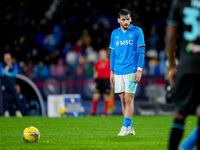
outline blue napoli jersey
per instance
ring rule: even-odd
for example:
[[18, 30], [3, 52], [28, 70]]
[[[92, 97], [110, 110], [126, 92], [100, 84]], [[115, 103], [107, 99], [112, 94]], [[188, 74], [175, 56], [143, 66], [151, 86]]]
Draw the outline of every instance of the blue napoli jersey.
[[121, 30], [121, 27], [114, 30], [111, 35], [111, 40], [109, 48], [113, 51], [115, 56], [114, 69], [114, 74], [121, 75], [132, 73], [136, 73], [137, 71], [138, 63], [138, 59], [139, 53], [145, 53], [143, 52], [139, 52], [138, 49], [139, 47], [144, 46], [145, 46], [144, 37], [144, 35], [142, 29], [138, 27], [131, 25], [130, 24], [130, 28], [124, 32], [124, 31]]
[[0, 75], [3, 76], [16, 77], [16, 76], [18, 73], [18, 67], [16, 63], [13, 64], [13, 68], [9, 68], [5, 66], [7, 65], [5, 63], [1, 63], [3, 64], [0, 64]]

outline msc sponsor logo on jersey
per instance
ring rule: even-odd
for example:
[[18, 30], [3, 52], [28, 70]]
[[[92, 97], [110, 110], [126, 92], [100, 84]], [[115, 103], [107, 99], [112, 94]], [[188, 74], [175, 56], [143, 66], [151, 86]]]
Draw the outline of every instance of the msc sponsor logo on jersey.
[[125, 40], [121, 41], [116, 41], [116, 46], [121, 46], [128, 45], [132, 45], [133, 44], [133, 40]]

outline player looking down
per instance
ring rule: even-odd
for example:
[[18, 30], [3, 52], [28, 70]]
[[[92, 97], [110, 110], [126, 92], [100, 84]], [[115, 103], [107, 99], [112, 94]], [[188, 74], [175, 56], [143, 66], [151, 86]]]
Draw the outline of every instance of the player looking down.
[[138, 27], [131, 25], [131, 13], [128, 9], [123, 9], [117, 14], [119, 15], [118, 22], [120, 24], [120, 28], [115, 29], [111, 34], [110, 47], [111, 51], [110, 62], [110, 80], [111, 84], [115, 86], [115, 93], [118, 93], [121, 101], [122, 107], [123, 117], [124, 115], [123, 125], [120, 132], [119, 132], [118, 136], [124, 136], [129, 134], [131, 135], [135, 135], [135, 132], [133, 128], [133, 122], [132, 118], [134, 111], [134, 96], [136, 92], [137, 85], [141, 79], [144, 59], [145, 53], [145, 45], [143, 31]]

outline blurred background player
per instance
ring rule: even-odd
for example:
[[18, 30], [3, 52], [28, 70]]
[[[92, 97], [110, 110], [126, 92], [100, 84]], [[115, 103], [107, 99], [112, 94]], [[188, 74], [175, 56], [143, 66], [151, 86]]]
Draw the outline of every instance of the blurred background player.
[[11, 112], [12, 116], [14, 112], [16, 116], [21, 117], [22, 115], [20, 111], [19, 110], [19, 100], [17, 96], [15, 87], [16, 83], [16, 82], [15, 78], [18, 72], [18, 68], [16, 63], [12, 63], [12, 58], [10, 54], [9, 53], [5, 53], [7, 54], [4, 54], [4, 64], [3, 62], [0, 66], [0, 71], [2, 86], [1, 88], [3, 97], [3, 101], [4, 115], [5, 117], [9, 117]]
[[19, 101], [19, 109], [22, 114], [22, 115], [26, 115], [27, 113], [28, 108], [28, 104], [26, 98], [24, 94], [21, 90], [21, 88], [19, 84], [16, 84], [15, 88], [16, 90], [17, 97]]
[[[186, 1], [178, 0], [174, 0], [171, 8], [169, 14], [167, 30], [166, 36], [167, 34], [166, 48], [168, 52], [169, 56], [168, 58], [169, 62], [169, 78], [171, 86], [175, 86], [174, 97], [175, 112], [174, 121], [172, 125], [171, 130], [169, 142], [169, 150], [177, 150], [180, 141], [182, 137], [185, 126], [185, 119], [187, 115], [196, 113], [198, 120], [198, 127], [194, 129], [192, 133], [184, 143], [179, 146], [179, 149], [193, 149], [197, 144], [197, 149], [200, 150], [200, 129], [199, 131], [200, 123], [200, 96], [199, 92], [200, 78], [200, 31], [199, 33], [200, 1], [198, 0], [184, 0]], [[178, 64], [176, 67], [176, 59], [178, 59]]]
[[144, 34], [140, 27], [133, 26], [131, 23], [132, 20], [130, 11], [126, 9], [122, 9], [118, 14], [119, 15], [118, 22], [120, 24], [120, 28], [115, 29], [112, 33], [110, 43], [110, 49], [112, 49], [110, 59], [110, 66], [111, 64], [110, 73], [110, 78], [111, 84], [115, 86], [115, 93], [118, 93], [122, 104], [122, 110], [124, 117], [123, 125], [120, 132], [117, 136], [134, 135], [136, 134], [133, 128], [133, 122], [132, 118], [134, 111], [134, 96], [136, 92], [138, 82], [140, 81], [142, 74], [142, 69], [144, 60], [145, 50]]
[[99, 52], [99, 54], [100, 60], [99, 60], [95, 63], [94, 70], [94, 77], [96, 84], [96, 89], [94, 95], [93, 93], [92, 110], [91, 114], [94, 115], [96, 115], [96, 113], [98, 102], [99, 99], [101, 94], [103, 94], [104, 104], [104, 115], [107, 115], [108, 111], [108, 105], [110, 98], [110, 60], [108, 58], [107, 53], [105, 49], [101, 49]]

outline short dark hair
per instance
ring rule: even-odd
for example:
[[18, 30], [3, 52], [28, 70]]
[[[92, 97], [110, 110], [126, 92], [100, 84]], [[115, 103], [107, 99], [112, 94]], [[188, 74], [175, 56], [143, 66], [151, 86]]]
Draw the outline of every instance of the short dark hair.
[[119, 18], [121, 15], [130, 15], [131, 17], [131, 12], [127, 9], [123, 9], [119, 11], [121, 12], [118, 13]]

